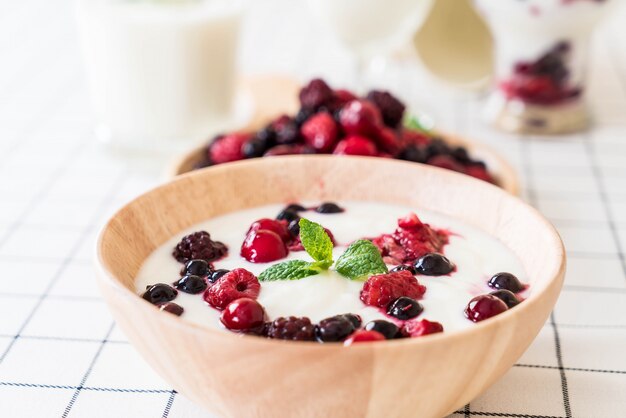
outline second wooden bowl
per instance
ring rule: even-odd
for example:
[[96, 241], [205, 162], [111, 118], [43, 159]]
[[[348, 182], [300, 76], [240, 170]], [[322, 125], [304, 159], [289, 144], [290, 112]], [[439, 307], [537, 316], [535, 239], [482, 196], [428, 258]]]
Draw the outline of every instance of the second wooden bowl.
[[[98, 280], [103, 294], [118, 323], [133, 345], [155, 370], [179, 392], [218, 416], [231, 417], [442, 417], [475, 398], [505, 373], [529, 346], [546, 320], [556, 301], [562, 284], [565, 264], [563, 245], [553, 227], [537, 212], [518, 199], [490, 184], [448, 171], [418, 164], [366, 157], [291, 156], [251, 160], [217, 166], [180, 177], [139, 197], [115, 214], [102, 231], [98, 244]], [[499, 239], [519, 257], [530, 279], [531, 296], [517, 307], [463, 331], [345, 347], [341, 345], [269, 340], [251, 336], [242, 336], [196, 325], [157, 309], [135, 293], [134, 280], [141, 265], [149, 254], [175, 234], [201, 221], [233, 211], [262, 205], [297, 200], [353, 200], [386, 202], [436, 211], [474, 225]]]

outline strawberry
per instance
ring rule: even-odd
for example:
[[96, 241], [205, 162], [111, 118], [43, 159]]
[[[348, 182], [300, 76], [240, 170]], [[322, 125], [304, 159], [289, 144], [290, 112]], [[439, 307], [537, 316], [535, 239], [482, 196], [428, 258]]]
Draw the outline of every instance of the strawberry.
[[426, 291], [426, 287], [420, 284], [414, 276], [408, 271], [404, 270], [402, 271], [392, 272], [384, 274], [371, 276], [364, 285], [360, 294], [360, 298], [366, 305], [385, 308], [394, 300], [402, 296], [409, 297], [413, 299], [420, 299]]
[[301, 134], [304, 138], [306, 144], [322, 153], [327, 153], [331, 151], [335, 145], [338, 134], [337, 126], [332, 116], [326, 112], [319, 112], [307, 120], [301, 127]]

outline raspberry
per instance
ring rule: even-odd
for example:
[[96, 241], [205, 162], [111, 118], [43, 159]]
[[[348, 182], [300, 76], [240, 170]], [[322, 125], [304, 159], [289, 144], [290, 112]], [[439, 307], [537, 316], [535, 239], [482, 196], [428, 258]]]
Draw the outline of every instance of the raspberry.
[[333, 91], [326, 83], [326, 82], [320, 79], [314, 79], [309, 82], [309, 84], [302, 88], [299, 94], [299, 99], [302, 107], [315, 110], [332, 99], [333, 95]]
[[432, 228], [427, 224], [422, 223], [414, 213], [410, 213], [406, 218], [401, 218], [398, 222], [399, 227], [396, 230], [393, 235], [394, 240], [403, 248], [406, 254], [405, 259], [401, 262], [414, 262], [415, 260], [428, 253], [436, 253], [441, 252], [443, 246], [448, 243], [448, 234], [444, 231], [436, 230]]
[[298, 318], [298, 317], [291, 316], [286, 318], [280, 317], [269, 324], [267, 332], [267, 337], [275, 339], [306, 341], [311, 341], [315, 339], [315, 327], [311, 322], [309, 318], [305, 317]]
[[263, 218], [253, 222], [248, 231], [246, 235], [249, 235], [252, 231], [267, 230], [271, 231], [275, 233], [281, 238], [283, 242], [287, 243], [292, 240], [291, 234], [287, 228], [288, 224], [286, 220], [276, 220], [267, 218]]
[[373, 102], [380, 110], [385, 125], [393, 128], [397, 127], [402, 120], [405, 109], [405, 105], [387, 91], [370, 91], [367, 96], [367, 99]]
[[387, 264], [399, 264], [403, 263], [406, 258], [406, 251], [395, 240], [392, 234], [384, 234], [380, 236], [372, 239], [371, 238], [372, 243], [377, 246], [380, 251], [384, 261]]
[[256, 299], [260, 291], [260, 284], [256, 276], [250, 272], [242, 268], [237, 268], [223, 275], [209, 288], [204, 292], [203, 297], [206, 302], [213, 307], [220, 310], [224, 309], [230, 302], [240, 298], [247, 298]]
[[370, 136], [375, 136], [382, 125], [382, 118], [379, 110], [372, 102], [365, 100], [353, 100], [345, 105], [341, 110], [339, 116], [341, 126], [346, 134]]
[[356, 135], [352, 135], [347, 137], [339, 142], [335, 148], [332, 154], [341, 155], [351, 155], [372, 156], [376, 156], [378, 151], [374, 143], [365, 137]]
[[314, 154], [315, 150], [307, 146], [298, 144], [294, 144], [292, 145], [283, 145], [275, 146], [265, 152], [263, 156], [267, 157], [270, 156], [291, 155], [306, 154]]
[[208, 262], [214, 261], [226, 255], [228, 251], [226, 245], [221, 242], [212, 240], [209, 233], [205, 231], [199, 231], [183, 237], [181, 241], [177, 244], [172, 253], [175, 259], [180, 262], [185, 263], [191, 260], [198, 259], [204, 260]]
[[209, 155], [212, 163], [217, 164], [240, 160], [244, 158], [243, 149], [244, 144], [251, 138], [251, 135], [246, 133], [232, 133], [218, 138], [212, 143], [209, 149]]
[[443, 327], [440, 323], [436, 322], [432, 322], [425, 319], [420, 320], [414, 320], [406, 321], [403, 325], [400, 331], [403, 336], [408, 337], [417, 337], [429, 334], [443, 332]]
[[351, 92], [347, 90], [343, 89], [338, 89], [333, 92], [334, 100], [343, 106], [344, 105], [349, 102], [357, 99], [357, 96], [356, 96]]
[[240, 255], [250, 262], [255, 263], [264, 263], [278, 260], [287, 256], [288, 250], [285, 244], [279, 235], [270, 230], [259, 230], [248, 233], [241, 247]]
[[332, 116], [326, 112], [320, 112], [308, 119], [302, 126], [301, 133], [304, 138], [306, 143], [313, 148], [322, 153], [331, 152], [337, 140], [338, 132], [337, 126]]
[[361, 291], [360, 298], [366, 305], [386, 308], [390, 302], [400, 297], [405, 296], [414, 299], [420, 299], [426, 291], [426, 287], [420, 284], [414, 276], [409, 271], [400, 271], [384, 274], [371, 276], [364, 285]]

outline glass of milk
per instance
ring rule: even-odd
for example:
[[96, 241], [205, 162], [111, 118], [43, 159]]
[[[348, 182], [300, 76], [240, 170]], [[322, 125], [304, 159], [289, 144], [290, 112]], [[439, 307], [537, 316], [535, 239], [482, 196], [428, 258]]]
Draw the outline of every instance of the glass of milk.
[[475, 0], [478, 11], [483, 15], [490, 27], [495, 40], [495, 86], [485, 108], [485, 115], [489, 122], [506, 131], [521, 133], [554, 134], [576, 131], [586, 128], [589, 122], [589, 116], [585, 101], [585, 78], [588, 62], [588, 48], [591, 32], [615, 0]]
[[93, 108], [97, 122], [96, 135], [116, 147], [147, 150], [179, 149], [205, 139], [212, 131], [222, 128], [231, 120], [235, 93], [236, 53], [243, 7], [239, 0], [77, 0], [77, 15]]

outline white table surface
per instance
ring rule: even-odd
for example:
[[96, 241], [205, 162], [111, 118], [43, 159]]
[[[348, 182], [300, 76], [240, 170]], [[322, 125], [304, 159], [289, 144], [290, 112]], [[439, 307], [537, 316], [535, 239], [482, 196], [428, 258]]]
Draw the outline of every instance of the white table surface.
[[[95, 287], [91, 267], [95, 236], [102, 222], [115, 208], [162, 180], [165, 159], [129, 159], [109, 154], [92, 139], [92, 123], [72, 15], [72, 3], [67, 0], [2, 0], [0, 10], [0, 417], [205, 417], [209, 416], [173, 390], [144, 363], [115, 325]], [[568, 248], [569, 266], [564, 289], [554, 312], [530, 349], [499, 382], [454, 417], [626, 417], [626, 40], [624, 14], [596, 34], [591, 62], [591, 97], [597, 125], [589, 132], [548, 140], [504, 135], [484, 126], [479, 116], [480, 98], [444, 95], [425, 78], [400, 93], [431, 111], [440, 127], [490, 143], [515, 165], [523, 181], [523, 196], [556, 224]], [[317, 74], [338, 82], [351, 62], [308, 18], [300, 2], [273, 0], [256, 3], [246, 26], [240, 65], [245, 73], [281, 72], [294, 74], [303, 79]]]

